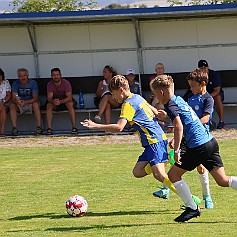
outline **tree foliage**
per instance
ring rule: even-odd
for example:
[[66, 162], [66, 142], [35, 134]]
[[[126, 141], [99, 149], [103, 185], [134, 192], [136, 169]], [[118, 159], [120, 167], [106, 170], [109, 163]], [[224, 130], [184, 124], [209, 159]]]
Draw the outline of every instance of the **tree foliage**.
[[115, 3], [113, 3], [109, 5], [104, 7], [103, 9], [102, 7], [102, 10], [115, 9], [121, 9], [136, 8], [147, 8], [147, 5], [143, 4], [137, 5], [136, 4], [132, 5], [126, 4], [128, 5], [123, 5]]
[[185, 1], [181, 0], [167, 0], [167, 3], [171, 5], [169, 6], [181, 5], [179, 6], [184, 5], [199, 5], [216, 4], [222, 4], [233, 3], [237, 3], [237, 0], [183, 0]]
[[80, 1], [76, 0], [14, 0], [9, 4], [13, 6], [13, 12], [19, 12], [17, 13], [26, 12], [41, 12], [62, 11], [79, 11], [87, 9], [93, 9], [98, 7], [97, 4], [98, 3], [93, 0], [88, 0], [88, 2], [84, 3]]

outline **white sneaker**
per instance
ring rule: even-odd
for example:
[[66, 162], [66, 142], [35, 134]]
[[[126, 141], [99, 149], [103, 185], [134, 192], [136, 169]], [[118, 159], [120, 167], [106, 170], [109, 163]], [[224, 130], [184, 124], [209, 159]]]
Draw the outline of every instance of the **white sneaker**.
[[95, 122], [97, 123], [101, 123], [101, 117], [98, 115], [97, 114], [94, 118]]

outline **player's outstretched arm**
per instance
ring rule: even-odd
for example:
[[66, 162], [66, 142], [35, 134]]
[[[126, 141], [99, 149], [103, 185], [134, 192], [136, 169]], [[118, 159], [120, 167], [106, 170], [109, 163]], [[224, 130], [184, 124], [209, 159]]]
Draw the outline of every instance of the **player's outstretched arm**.
[[124, 128], [127, 123], [127, 120], [123, 119], [119, 119], [117, 123], [118, 124], [99, 124], [94, 122], [89, 119], [87, 119], [80, 123], [83, 125], [83, 126], [93, 130], [100, 130], [108, 132], [119, 132], [123, 131]]

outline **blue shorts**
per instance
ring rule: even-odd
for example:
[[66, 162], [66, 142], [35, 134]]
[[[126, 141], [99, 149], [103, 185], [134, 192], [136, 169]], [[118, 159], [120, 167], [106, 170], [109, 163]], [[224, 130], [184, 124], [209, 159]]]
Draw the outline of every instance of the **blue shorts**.
[[168, 161], [168, 155], [167, 146], [168, 142], [167, 140], [163, 140], [158, 142], [157, 143], [146, 146], [144, 151], [143, 152], [139, 157], [137, 162], [146, 161], [152, 166], [157, 164], [159, 163], [163, 163]]

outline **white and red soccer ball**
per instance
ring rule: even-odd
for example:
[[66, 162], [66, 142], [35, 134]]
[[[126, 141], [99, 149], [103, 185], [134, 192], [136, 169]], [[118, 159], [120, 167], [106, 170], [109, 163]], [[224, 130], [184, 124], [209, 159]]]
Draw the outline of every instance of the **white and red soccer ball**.
[[85, 198], [81, 196], [77, 195], [73, 195], [75, 196], [71, 196], [66, 202], [66, 209], [67, 213], [71, 216], [77, 217], [81, 217], [82, 216], [87, 212], [88, 204]]

